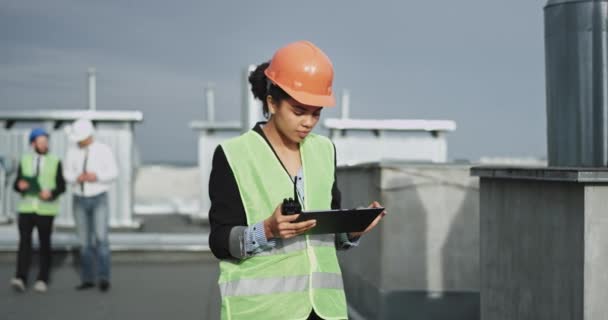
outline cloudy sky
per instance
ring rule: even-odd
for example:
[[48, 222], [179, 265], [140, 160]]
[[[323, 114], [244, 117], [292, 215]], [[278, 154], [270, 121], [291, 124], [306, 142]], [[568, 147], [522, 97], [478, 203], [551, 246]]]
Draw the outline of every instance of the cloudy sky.
[[[192, 119], [204, 119], [204, 85], [210, 81], [216, 85], [216, 115], [219, 120], [239, 120], [241, 72], [246, 65], [269, 59], [276, 48], [295, 40], [306, 39], [316, 43], [332, 58], [336, 72], [335, 90], [349, 89], [351, 93], [351, 116], [357, 118], [397, 118], [448, 119], [456, 121], [458, 129], [449, 135], [449, 158], [454, 159], [477, 159], [482, 156], [546, 156], [543, 19], [544, 0], [330, 1], [326, 0], [304, 1], [166, 1], [0, 0], [0, 110], [31, 110], [80, 109], [86, 106], [85, 76], [87, 68], [93, 66], [98, 70], [97, 107], [101, 110], [142, 110], [145, 120], [136, 128], [136, 139], [144, 162], [196, 163], [196, 134], [187, 126]], [[324, 111], [323, 117], [337, 117], [339, 109]]]

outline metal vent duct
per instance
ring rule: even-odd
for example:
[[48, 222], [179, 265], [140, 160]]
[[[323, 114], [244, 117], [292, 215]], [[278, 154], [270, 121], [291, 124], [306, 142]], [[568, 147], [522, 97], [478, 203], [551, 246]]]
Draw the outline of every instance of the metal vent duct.
[[608, 167], [608, 62], [608, 43], [607, 30], [608, 0], [549, 0], [544, 8], [545, 20], [546, 85], [547, 103], [548, 166], [591, 167]]

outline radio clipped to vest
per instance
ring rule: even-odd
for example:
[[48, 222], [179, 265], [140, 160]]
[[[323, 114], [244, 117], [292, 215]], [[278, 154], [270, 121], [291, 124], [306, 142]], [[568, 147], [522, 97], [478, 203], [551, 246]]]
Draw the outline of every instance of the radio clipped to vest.
[[283, 215], [291, 215], [299, 213], [303, 210], [300, 203], [298, 199], [297, 187], [296, 182], [297, 184], [297, 176], [294, 180], [294, 197], [292, 198], [286, 198], [284, 199], [281, 207], [281, 211]]

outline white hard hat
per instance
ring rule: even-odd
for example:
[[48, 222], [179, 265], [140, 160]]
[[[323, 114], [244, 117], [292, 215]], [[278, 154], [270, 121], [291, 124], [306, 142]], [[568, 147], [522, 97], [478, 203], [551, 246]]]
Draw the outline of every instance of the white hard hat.
[[70, 140], [74, 142], [79, 142], [84, 140], [88, 138], [94, 134], [94, 127], [92, 122], [88, 119], [81, 118], [77, 120], [70, 126], [66, 126], [66, 132]]

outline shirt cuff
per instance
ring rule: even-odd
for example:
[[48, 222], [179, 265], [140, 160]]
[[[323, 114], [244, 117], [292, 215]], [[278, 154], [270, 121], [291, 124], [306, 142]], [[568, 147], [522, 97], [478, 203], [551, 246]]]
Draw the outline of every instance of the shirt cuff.
[[264, 251], [270, 250], [276, 246], [276, 239], [266, 239], [263, 222], [263, 221], [251, 226], [236, 226], [231, 229], [229, 241], [229, 250], [232, 256], [238, 259], [243, 259]]
[[264, 223], [265, 222], [261, 221], [254, 225], [249, 227], [248, 232], [252, 234], [252, 238], [251, 240], [253, 245], [257, 245], [261, 247], [265, 247], [268, 246], [268, 240], [266, 239], [264, 227]]
[[265, 235], [264, 222], [260, 221], [254, 225], [247, 227], [244, 232], [244, 240], [245, 256], [247, 257], [263, 251], [265, 251], [274, 248], [277, 242], [273, 239], [268, 240]]
[[360, 241], [360, 237], [349, 238], [349, 237], [347, 233], [340, 233], [336, 235], [336, 245], [338, 250], [345, 250], [358, 246], [358, 245]]

